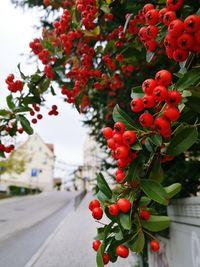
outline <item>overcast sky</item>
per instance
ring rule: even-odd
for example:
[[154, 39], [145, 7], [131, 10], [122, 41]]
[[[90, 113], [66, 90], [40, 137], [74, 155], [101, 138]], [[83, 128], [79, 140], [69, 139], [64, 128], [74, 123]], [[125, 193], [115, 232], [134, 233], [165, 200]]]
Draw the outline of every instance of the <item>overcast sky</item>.
[[[16, 10], [9, 0], [0, 0], [0, 58], [0, 108], [4, 107], [4, 101], [7, 91], [7, 90], [4, 80], [9, 73], [17, 73], [16, 67], [19, 62], [23, 62], [21, 67], [25, 74], [31, 73], [35, 69], [33, 65], [26, 65], [27, 57], [25, 56], [21, 56], [22, 53], [28, 54], [30, 51], [28, 44], [34, 38], [40, 36], [40, 32], [36, 32], [33, 26], [37, 24], [39, 20], [37, 12], [33, 11], [28, 11], [24, 12], [19, 8]], [[47, 98], [49, 107], [52, 104], [57, 104], [59, 109], [60, 115], [56, 117], [47, 115], [47, 110], [44, 109], [42, 112], [45, 118], [38, 123], [33, 129], [39, 134], [46, 143], [53, 143], [55, 147], [55, 151], [57, 158], [71, 164], [82, 164], [83, 160], [83, 145], [86, 135], [86, 128], [83, 128], [81, 121], [81, 117], [76, 110], [72, 108], [69, 104], [63, 102], [60, 97], [52, 96]], [[23, 139], [27, 138], [26, 134], [23, 134]], [[62, 173], [56, 172], [56, 175], [62, 175]]]

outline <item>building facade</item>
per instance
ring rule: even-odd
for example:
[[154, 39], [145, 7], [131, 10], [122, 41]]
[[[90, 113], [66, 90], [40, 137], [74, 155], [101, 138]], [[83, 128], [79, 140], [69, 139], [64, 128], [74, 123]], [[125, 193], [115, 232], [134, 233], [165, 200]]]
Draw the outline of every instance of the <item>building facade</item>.
[[35, 134], [30, 136], [26, 142], [17, 148], [14, 152], [14, 157], [19, 160], [25, 160], [25, 171], [19, 174], [15, 173], [4, 173], [1, 177], [1, 185], [6, 186], [7, 188], [11, 185], [27, 188], [31, 189], [38, 188], [43, 191], [49, 191], [53, 189], [53, 185], [54, 169], [55, 158], [53, 149], [54, 149], [52, 144], [45, 144], [39, 135]]

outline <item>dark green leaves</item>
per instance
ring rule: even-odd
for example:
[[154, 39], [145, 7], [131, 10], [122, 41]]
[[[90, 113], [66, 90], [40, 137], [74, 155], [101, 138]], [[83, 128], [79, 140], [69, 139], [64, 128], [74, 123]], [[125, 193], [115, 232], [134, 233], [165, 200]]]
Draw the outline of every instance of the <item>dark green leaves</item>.
[[100, 172], [97, 176], [97, 185], [100, 191], [102, 191], [102, 192], [107, 198], [111, 198], [112, 196], [112, 192], [109, 186], [101, 173]]
[[134, 122], [118, 105], [117, 104], [113, 110], [113, 119], [115, 122], [120, 121], [124, 123], [126, 129], [128, 130], [132, 129], [133, 130], [137, 128]]
[[7, 96], [6, 99], [7, 104], [10, 109], [13, 110], [15, 107], [15, 105], [13, 101], [13, 97], [11, 94]]
[[142, 220], [142, 224], [144, 228], [150, 231], [156, 232], [161, 231], [169, 227], [170, 223], [170, 218], [167, 216], [161, 216], [151, 215], [149, 220], [148, 221]]
[[165, 190], [160, 183], [157, 182], [153, 180], [147, 179], [142, 179], [140, 184], [142, 189], [147, 196], [153, 200], [163, 205], [167, 205], [168, 203], [168, 196]]
[[131, 220], [130, 215], [131, 214], [127, 213], [128, 214], [120, 212], [118, 216], [119, 220], [121, 225], [124, 229], [129, 230], [131, 229]]
[[21, 115], [17, 115], [17, 117], [19, 120], [25, 132], [30, 135], [33, 134], [33, 130], [31, 126], [29, 121], [27, 120], [25, 116]]
[[196, 128], [194, 127], [190, 127], [192, 128], [186, 127], [188, 128], [183, 128], [182, 130], [178, 132], [178, 134], [173, 137], [167, 149], [166, 154], [176, 156], [184, 152], [192, 146], [197, 140], [198, 136], [198, 132]]
[[134, 161], [130, 164], [127, 175], [126, 176], [124, 179], [124, 181], [131, 181], [138, 178], [142, 172], [143, 170], [143, 158], [142, 156], [138, 156], [138, 157], [134, 159]]
[[102, 243], [98, 249], [96, 257], [96, 262], [98, 267], [104, 267], [103, 258], [104, 251], [105, 247], [103, 243]]
[[195, 84], [199, 81], [200, 81], [200, 68], [196, 68], [186, 72], [182, 78], [180, 78], [176, 84], [176, 87], [181, 91], [182, 91]]
[[138, 253], [142, 252], [143, 249], [145, 244], [145, 240], [144, 233], [141, 231], [139, 231], [138, 235], [134, 238], [134, 242], [133, 245], [130, 246], [130, 249], [134, 252]]

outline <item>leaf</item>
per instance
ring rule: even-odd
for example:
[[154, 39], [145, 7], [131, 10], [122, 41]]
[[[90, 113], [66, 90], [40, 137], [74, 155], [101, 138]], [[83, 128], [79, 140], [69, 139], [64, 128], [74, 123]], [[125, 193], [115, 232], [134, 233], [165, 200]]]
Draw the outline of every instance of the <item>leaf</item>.
[[115, 238], [117, 241], [124, 239], [123, 238], [123, 234], [120, 229], [117, 233], [116, 231]]
[[142, 224], [144, 228], [150, 231], [156, 232], [161, 231], [169, 227], [170, 223], [170, 218], [167, 216], [163, 216], [151, 215], [149, 220], [148, 221], [142, 220], [141, 219], [142, 223]]
[[38, 89], [40, 93], [43, 93], [47, 91], [49, 87], [51, 81], [49, 79], [45, 79], [41, 84], [40, 82], [39, 88], [40, 89]]
[[96, 262], [98, 267], [104, 267], [103, 256], [105, 248], [105, 246], [103, 242], [98, 249], [96, 257]]
[[166, 154], [176, 156], [188, 150], [197, 140], [198, 136], [198, 132], [196, 127], [190, 127], [192, 128], [186, 127], [179, 131], [178, 134], [173, 137], [167, 149]]
[[200, 68], [195, 68], [191, 70], [186, 72], [183, 76], [184, 77], [180, 78], [176, 84], [176, 87], [181, 91], [182, 91], [195, 84], [199, 81], [200, 81]]
[[15, 107], [15, 105], [13, 101], [13, 97], [11, 94], [7, 96], [6, 99], [7, 104], [10, 109], [13, 110]]
[[184, 104], [193, 111], [197, 113], [200, 113], [200, 96], [196, 94], [193, 93], [193, 95], [187, 98], [187, 102]]
[[110, 13], [110, 9], [108, 5], [106, 4], [102, 4], [104, 5], [101, 5], [100, 9], [105, 13]]
[[142, 156], [138, 156], [138, 157], [134, 159], [134, 160], [129, 166], [128, 172], [125, 177], [123, 181], [131, 181], [137, 178], [138, 178], [138, 175], [139, 177], [143, 169], [143, 158]]
[[161, 183], [162, 182], [164, 178], [164, 174], [160, 160], [156, 159], [154, 162], [150, 176], [150, 179], [155, 180]]
[[120, 212], [118, 215], [119, 220], [121, 225], [124, 229], [129, 230], [131, 229], [131, 222], [130, 213], [126, 213], [128, 214]]
[[21, 70], [20, 62], [17, 66], [18, 69], [20, 73], [22, 79], [24, 80], [29, 76], [24, 75], [24, 74]]
[[130, 129], [134, 130], [138, 128], [135, 122], [117, 105], [116, 105], [114, 109], [113, 110], [113, 119], [115, 122], [120, 121], [124, 123], [125, 127], [128, 130], [132, 130]]
[[83, 95], [83, 94], [84, 93], [80, 92], [76, 95], [75, 100], [75, 106], [78, 112], [80, 113], [80, 105], [82, 101]]
[[169, 199], [170, 198], [171, 198], [181, 191], [181, 189], [182, 185], [179, 183], [175, 183], [169, 186], [164, 188], [167, 193]]
[[141, 231], [139, 231], [139, 232], [135, 239], [133, 240], [135, 240], [134, 244], [130, 247], [131, 251], [138, 253], [142, 252], [145, 244], [145, 240], [144, 233]]
[[162, 136], [158, 134], [154, 134], [151, 138], [151, 142], [157, 146], [159, 146], [157, 147], [161, 146], [162, 142]]
[[157, 202], [163, 205], [167, 205], [168, 203], [168, 198], [167, 194], [165, 190], [160, 183], [157, 182], [153, 180], [147, 179], [143, 179], [140, 181], [141, 187], [142, 189], [147, 196], [156, 202]]
[[106, 202], [108, 199], [106, 195], [101, 191], [99, 190], [97, 194], [96, 195], [96, 196], [100, 202]]
[[17, 117], [19, 120], [25, 132], [30, 135], [33, 134], [33, 130], [31, 126], [29, 121], [22, 115], [17, 115]]
[[104, 195], [108, 197], [109, 198], [113, 197], [112, 196], [112, 192], [109, 186], [101, 173], [100, 172], [97, 176], [97, 185], [100, 191], [102, 191]]
[[50, 88], [52, 95], [55, 96], [56, 94], [54, 89], [52, 85], [51, 84]]
[[144, 96], [144, 93], [141, 86], [139, 86], [132, 88], [131, 95], [132, 100], [134, 98], [140, 97], [138, 98], [140, 98]]
[[141, 197], [141, 198], [138, 206], [141, 207], [146, 207], [149, 203], [150, 205], [151, 199], [145, 196]]
[[155, 148], [153, 143], [152, 142], [150, 137], [147, 137], [145, 140], [145, 146], [148, 151], [152, 153], [153, 152], [155, 152]]
[[135, 143], [131, 145], [131, 149], [134, 150], [142, 150], [142, 146], [140, 142], [135, 142]]
[[155, 54], [154, 52], [147, 51], [146, 56], [146, 61], [149, 62], [152, 60]]
[[4, 117], [5, 116], [9, 114], [10, 112], [5, 109], [0, 109], [0, 116]]

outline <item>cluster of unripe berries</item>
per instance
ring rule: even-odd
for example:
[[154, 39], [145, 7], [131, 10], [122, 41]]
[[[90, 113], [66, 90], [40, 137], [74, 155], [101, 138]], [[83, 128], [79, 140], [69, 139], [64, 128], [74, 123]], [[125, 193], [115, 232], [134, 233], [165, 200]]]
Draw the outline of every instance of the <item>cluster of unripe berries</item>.
[[[128, 32], [132, 34], [138, 34], [139, 38], [144, 44], [148, 51], [154, 52], [159, 45], [156, 38], [159, 33], [159, 28], [157, 24], [161, 22], [168, 27], [168, 33], [164, 40], [164, 44], [166, 51], [167, 56], [174, 59], [176, 61], [181, 62], [186, 60], [188, 56], [190, 51], [200, 53], [200, 17], [195, 14], [186, 17], [184, 21], [177, 19], [175, 12], [180, 9], [183, 4], [183, 0], [167, 0], [167, 6], [161, 10], [155, 9], [154, 5], [150, 3], [146, 4], [138, 13], [129, 23]], [[142, 25], [147, 24], [139, 28], [137, 24]]]
[[6, 79], [5, 81], [8, 85], [8, 90], [15, 93], [15, 92], [20, 91], [20, 93], [23, 89], [24, 84], [23, 83], [21, 80], [15, 80], [14, 82], [15, 76], [14, 78], [14, 74], [9, 74]]
[[[148, 127], [155, 131], [159, 132], [163, 137], [170, 137], [171, 133], [171, 122], [178, 120], [180, 113], [179, 109], [177, 107], [181, 100], [181, 93], [177, 90], [167, 88], [171, 82], [172, 76], [170, 72], [166, 70], [162, 70], [157, 72], [154, 79], [151, 78], [144, 81], [142, 85], [142, 89], [145, 95], [141, 98], [134, 98], [131, 102], [131, 108], [133, 112], [139, 113], [146, 109], [150, 110], [148, 112], [146, 111], [139, 116], [139, 120], [140, 124], [144, 127]], [[159, 113], [159, 115], [156, 114]]]
[[[107, 146], [112, 150], [112, 154], [113, 158], [117, 160], [118, 168], [122, 169], [126, 168], [129, 163], [137, 156], [137, 152], [135, 152], [131, 149], [131, 145], [136, 142], [137, 138], [136, 132], [132, 130], [125, 130], [125, 125], [121, 122], [116, 122], [114, 125], [114, 129], [113, 129], [109, 127], [105, 127], [103, 130], [103, 135], [107, 140]], [[119, 177], [115, 179], [119, 182], [122, 179]]]

